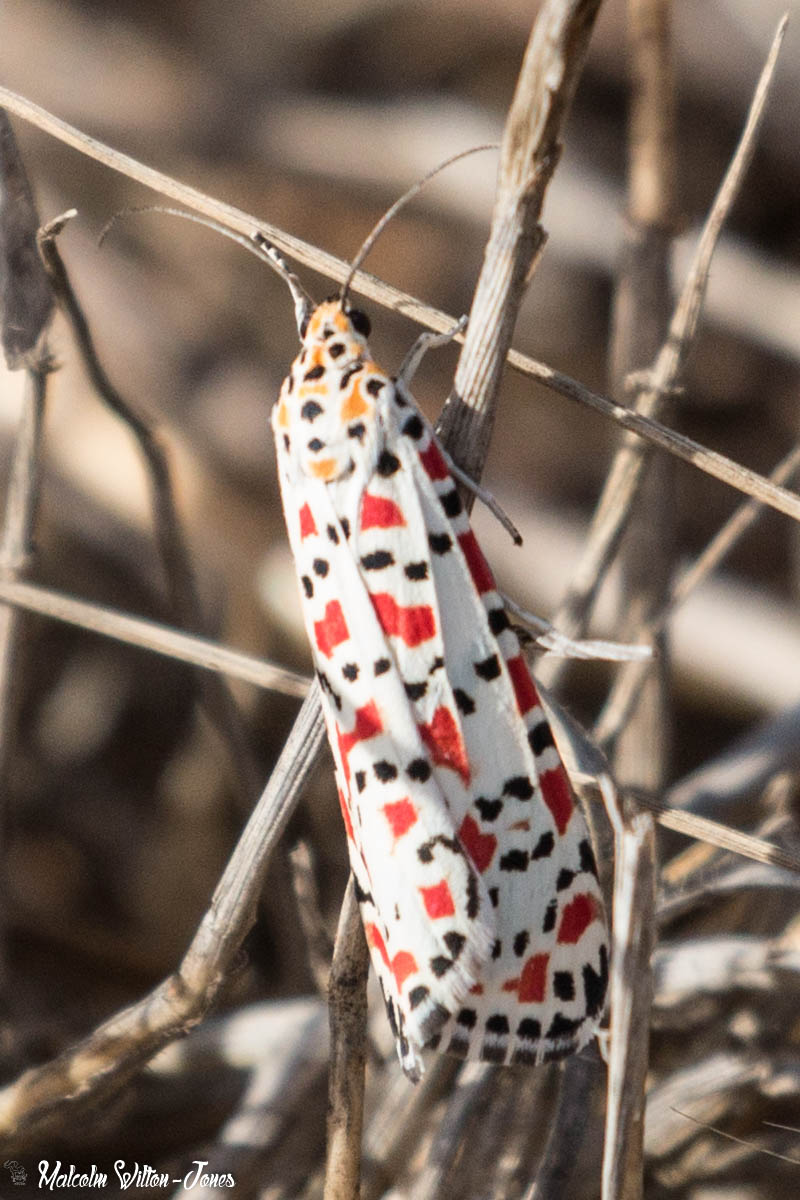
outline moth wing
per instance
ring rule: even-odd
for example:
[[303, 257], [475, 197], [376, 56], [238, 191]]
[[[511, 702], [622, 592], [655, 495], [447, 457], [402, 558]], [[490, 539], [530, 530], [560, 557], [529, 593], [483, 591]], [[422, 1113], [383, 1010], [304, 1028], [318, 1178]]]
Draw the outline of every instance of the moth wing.
[[[443, 1028], [436, 1042], [460, 1056], [498, 1062], [536, 1062], [570, 1053], [589, 1040], [603, 1014], [608, 970], [605, 918], [592, 847], [584, 820], [576, 803], [522, 652], [430, 427], [401, 393], [397, 416], [399, 432], [390, 440], [399, 468], [370, 487], [404, 513], [409, 528], [426, 530], [427, 572], [423, 574], [418, 544], [411, 539], [391, 567], [385, 586], [400, 608], [427, 602], [440, 608], [445, 678], [420, 694], [421, 665], [408, 650], [398, 660], [418, 725], [431, 731], [427, 749], [463, 844], [497, 911], [497, 939], [476, 988]], [[458, 727], [458, 751], [468, 762], [468, 785], [460, 786], [452, 767], [454, 736], [449, 721], [436, 719], [446, 705]]]
[[298, 488], [282, 476], [287, 525], [301, 584], [304, 616], [322, 688], [327, 729], [336, 764], [342, 808], [371, 958], [382, 987], [402, 1063], [412, 1078], [421, 1074], [420, 1049], [434, 1037], [476, 983], [493, 944], [494, 914], [481, 879], [458, 839], [447, 800], [429, 764], [428, 754], [392, 651], [365, 583], [358, 559], [357, 535], [346, 515], [351, 498], [347, 487], [306, 479], [298, 504]]

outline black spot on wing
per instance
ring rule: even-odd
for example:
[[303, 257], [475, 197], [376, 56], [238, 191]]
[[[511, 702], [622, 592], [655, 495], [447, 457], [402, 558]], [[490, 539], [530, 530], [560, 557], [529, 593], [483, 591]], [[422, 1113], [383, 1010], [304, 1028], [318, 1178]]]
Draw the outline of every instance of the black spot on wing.
[[463, 510], [463, 505], [456, 489], [454, 489], [440, 497], [441, 504], [448, 517], [453, 518], [457, 517]]
[[500, 664], [497, 654], [493, 654], [483, 660], [474, 663], [474, 670], [479, 677], [487, 681], [491, 681], [500, 675]]
[[400, 461], [396, 455], [385, 449], [380, 454], [376, 468], [378, 474], [385, 478], [389, 478], [399, 470], [401, 466]]
[[423, 436], [424, 430], [424, 425], [419, 415], [415, 413], [407, 418], [402, 428], [402, 433], [414, 440], [418, 440]]
[[497, 636], [510, 627], [510, 621], [504, 608], [497, 608], [489, 611], [487, 615], [490, 628], [493, 634]]
[[431, 533], [428, 539], [431, 550], [436, 554], [441, 556], [449, 552], [452, 547], [452, 540], [448, 533]]
[[404, 573], [409, 580], [414, 581], [422, 581], [428, 579], [428, 563], [423, 560], [418, 562], [407, 563], [404, 568]]
[[528, 735], [529, 744], [534, 754], [538, 756], [542, 754], [548, 748], [554, 746], [554, 739], [549, 725], [546, 720], [542, 720], [535, 726], [529, 730]]
[[381, 570], [393, 565], [395, 561], [393, 554], [385, 550], [378, 550], [362, 556], [360, 561], [363, 568], [368, 571]]
[[575, 996], [575, 986], [573, 974], [569, 971], [555, 971], [553, 977], [553, 989], [555, 994], [559, 1000], [566, 1002], [574, 1000]]
[[420, 700], [426, 693], [428, 685], [427, 681], [404, 683], [405, 692], [409, 699], [413, 702]]
[[504, 796], [510, 796], [522, 801], [530, 800], [534, 794], [534, 786], [528, 776], [516, 776], [508, 779], [504, 782], [503, 789]]
[[420, 782], [425, 782], [430, 778], [432, 771], [430, 764], [427, 759], [422, 758], [418, 758], [411, 761], [406, 768], [406, 773], [410, 779]]
[[503, 801], [499, 799], [487, 799], [483, 797], [479, 797], [475, 802], [482, 819], [486, 822], [492, 822], [496, 820], [503, 808]]

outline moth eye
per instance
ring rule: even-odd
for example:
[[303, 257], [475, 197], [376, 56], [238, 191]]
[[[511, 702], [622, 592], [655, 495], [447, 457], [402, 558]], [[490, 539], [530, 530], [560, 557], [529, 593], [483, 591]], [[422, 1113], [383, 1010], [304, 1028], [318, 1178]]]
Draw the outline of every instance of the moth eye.
[[369, 318], [363, 311], [356, 309], [352, 309], [348, 311], [347, 315], [354, 329], [360, 334], [365, 337], [369, 337], [371, 330], [371, 324]]

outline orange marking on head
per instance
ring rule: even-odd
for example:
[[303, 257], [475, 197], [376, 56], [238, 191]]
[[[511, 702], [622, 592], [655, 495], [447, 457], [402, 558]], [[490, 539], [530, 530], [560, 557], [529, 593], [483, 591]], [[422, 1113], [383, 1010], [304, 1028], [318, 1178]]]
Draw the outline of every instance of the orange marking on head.
[[312, 475], [327, 482], [334, 478], [337, 470], [337, 464], [335, 459], [329, 458], [310, 463], [309, 470]]
[[287, 405], [282, 400], [279, 404], [277, 416], [277, 422], [280, 428], [284, 429], [289, 427], [289, 417]]
[[324, 316], [321, 310], [324, 306], [320, 305], [312, 314], [308, 324], [305, 340], [316, 338], [319, 333], [324, 320]]
[[341, 417], [344, 422], [348, 422], [356, 419], [370, 412], [371, 407], [364, 398], [359, 387], [357, 386], [351, 390], [342, 403], [341, 412]]

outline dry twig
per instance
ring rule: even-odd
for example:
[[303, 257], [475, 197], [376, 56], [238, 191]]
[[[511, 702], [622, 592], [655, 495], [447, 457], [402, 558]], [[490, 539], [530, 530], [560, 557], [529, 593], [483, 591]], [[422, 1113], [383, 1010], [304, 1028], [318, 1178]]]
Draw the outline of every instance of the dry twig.
[[[338, 282], [344, 282], [349, 272], [349, 264], [231, 205], [225, 204], [95, 140], [11, 91], [0, 86], [0, 103], [12, 112], [86, 154], [137, 181], [247, 235], [258, 231], [294, 258]], [[800, 498], [732, 460], [583, 386], [566, 374], [511, 349], [506, 357], [510, 366], [563, 396], [582, 404], [730, 486], [800, 521]], [[351, 289], [437, 332], [448, 332], [456, 322], [453, 316], [433, 308], [361, 270], [357, 273]]]

